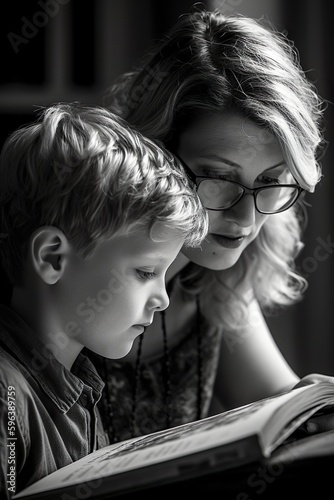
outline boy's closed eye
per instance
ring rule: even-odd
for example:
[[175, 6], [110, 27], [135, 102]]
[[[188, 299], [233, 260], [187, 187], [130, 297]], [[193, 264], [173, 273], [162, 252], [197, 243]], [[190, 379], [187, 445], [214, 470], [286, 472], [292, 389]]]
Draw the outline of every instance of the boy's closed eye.
[[140, 269], [136, 269], [136, 272], [139, 278], [143, 280], [147, 280], [152, 279], [156, 276], [156, 273], [152, 271], [148, 271]]

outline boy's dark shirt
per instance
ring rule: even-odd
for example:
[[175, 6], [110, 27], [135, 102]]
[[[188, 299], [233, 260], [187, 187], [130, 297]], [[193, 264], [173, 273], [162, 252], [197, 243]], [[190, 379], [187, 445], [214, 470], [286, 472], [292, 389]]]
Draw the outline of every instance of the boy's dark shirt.
[[[102, 429], [96, 403], [100, 398], [104, 384], [90, 361], [80, 353], [70, 372], [56, 360], [50, 349], [41, 342], [26, 323], [10, 309], [0, 304], [0, 499], [10, 498], [14, 494], [8, 489], [13, 483], [7, 482], [15, 476], [16, 493], [31, 483], [109, 443]], [[14, 435], [9, 433], [8, 422], [14, 418], [15, 426], [10, 424], [10, 428], [15, 430]], [[13, 474], [13, 462], [11, 458], [15, 458], [15, 474]], [[12, 475], [7, 476], [10, 471]]]

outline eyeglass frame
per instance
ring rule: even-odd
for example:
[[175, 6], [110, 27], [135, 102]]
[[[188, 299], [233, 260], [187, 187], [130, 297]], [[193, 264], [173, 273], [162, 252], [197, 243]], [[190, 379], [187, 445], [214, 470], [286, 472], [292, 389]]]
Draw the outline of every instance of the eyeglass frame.
[[[218, 180], [227, 182], [239, 186], [243, 191], [239, 198], [228, 207], [226, 208], [209, 208], [204, 206], [207, 210], [214, 211], [221, 211], [228, 210], [236, 205], [247, 194], [252, 195], [254, 199], [254, 205], [256, 209], [260, 214], [267, 215], [274, 215], [278, 213], [282, 213], [290, 208], [295, 204], [302, 193], [307, 191], [298, 184], [289, 184], [269, 185], [256, 188], [249, 188], [245, 186], [238, 182], [217, 177], [206, 176], [202, 176], [196, 175], [179, 155], [175, 153], [173, 153], [175, 157], [179, 160], [185, 170], [188, 177], [193, 183], [196, 187], [196, 192], [201, 184], [204, 180]], [[294, 201], [287, 207], [274, 212], [264, 212], [260, 210], [257, 206], [257, 194], [261, 191], [268, 189], [276, 188], [277, 187], [288, 187], [297, 189], [297, 195]], [[200, 179], [199, 183], [197, 183], [197, 179]]]

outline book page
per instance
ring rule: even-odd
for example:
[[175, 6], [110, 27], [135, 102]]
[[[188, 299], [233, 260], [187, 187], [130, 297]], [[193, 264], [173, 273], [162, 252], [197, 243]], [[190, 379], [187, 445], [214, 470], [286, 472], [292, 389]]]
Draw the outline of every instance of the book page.
[[[306, 404], [311, 404], [312, 399], [311, 395], [316, 393], [312, 386], [306, 386], [283, 394], [259, 401], [216, 415], [169, 429], [146, 435], [108, 446], [97, 451], [51, 474], [17, 494], [14, 498], [20, 498], [27, 494], [50, 490], [118, 474], [187, 456], [207, 450], [218, 449], [222, 455], [225, 446], [235, 442], [236, 453], [235, 457], [236, 463], [238, 454], [250, 453], [252, 461], [257, 454], [257, 458], [270, 456], [270, 451], [310, 415], [303, 410], [302, 417], [292, 424], [280, 420], [287, 414], [298, 416], [298, 408], [294, 408], [292, 401], [298, 402], [301, 397], [300, 407], [304, 408]], [[243, 441], [248, 438], [252, 438], [252, 453], [247, 447]], [[312, 413], [325, 403], [321, 402], [318, 406], [312, 405]], [[257, 438], [258, 444], [258, 450], [253, 449]], [[281, 415], [278, 422], [274, 419], [277, 415]], [[276, 433], [278, 429], [283, 430], [283, 434]], [[273, 435], [269, 432], [274, 429]]]

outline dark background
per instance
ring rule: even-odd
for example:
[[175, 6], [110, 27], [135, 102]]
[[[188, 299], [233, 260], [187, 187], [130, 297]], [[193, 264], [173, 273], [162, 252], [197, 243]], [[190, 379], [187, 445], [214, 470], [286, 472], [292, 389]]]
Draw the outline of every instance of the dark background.
[[[1, 58], [0, 91], [0, 138], [1, 144], [9, 133], [18, 126], [34, 119], [37, 107], [60, 101], [79, 100], [89, 103], [103, 104], [103, 92], [119, 74], [128, 70], [150, 45], [176, 21], [177, 17], [188, 10], [194, 2], [183, 0], [160, 1], [156, 0], [30, 0], [6, 2], [6, 12], [1, 14], [0, 38]], [[256, 18], [264, 17], [272, 22], [278, 30], [286, 32], [298, 49], [303, 67], [329, 104], [326, 113], [326, 129], [327, 151], [322, 161], [324, 176], [315, 193], [309, 199], [309, 219], [305, 237], [305, 247], [299, 258], [300, 271], [310, 280], [304, 301], [281, 314], [268, 318], [274, 337], [292, 366], [300, 376], [310, 372], [320, 372], [334, 375], [334, 334], [333, 330], [334, 310], [334, 260], [333, 207], [334, 193], [332, 136], [334, 122], [333, 107], [332, 19], [329, 2], [325, 0], [213, 0], [204, 2], [208, 9], [218, 8], [225, 13], [238, 12]], [[0, 272], [1, 288], [1, 301], [8, 302], [10, 292], [4, 275]]]

